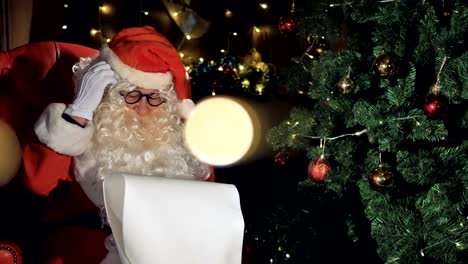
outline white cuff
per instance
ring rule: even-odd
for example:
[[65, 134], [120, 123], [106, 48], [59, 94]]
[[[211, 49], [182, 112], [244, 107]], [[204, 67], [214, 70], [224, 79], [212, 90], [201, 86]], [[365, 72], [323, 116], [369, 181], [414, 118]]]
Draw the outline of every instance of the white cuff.
[[93, 117], [93, 113], [91, 112], [82, 111], [78, 109], [75, 109], [73, 105], [69, 105], [65, 110], [64, 112], [69, 115], [75, 116], [79, 117], [84, 118], [91, 121]]
[[94, 128], [91, 122], [87, 123], [85, 129], [79, 126], [71, 123], [62, 118], [65, 108], [65, 104], [59, 103], [52, 103], [47, 106], [38, 119], [35, 124], [34, 130], [39, 140], [50, 148], [61, 154], [72, 156], [77, 156], [82, 154], [86, 150], [94, 132]]

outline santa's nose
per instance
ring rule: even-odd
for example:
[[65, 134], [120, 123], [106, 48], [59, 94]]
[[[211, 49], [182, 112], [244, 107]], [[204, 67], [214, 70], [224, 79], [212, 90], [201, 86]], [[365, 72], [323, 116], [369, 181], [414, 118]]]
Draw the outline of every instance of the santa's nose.
[[146, 100], [141, 100], [135, 104], [133, 109], [140, 115], [143, 115], [141, 116], [148, 114], [150, 112], [151, 112], [152, 107], [150, 106]]

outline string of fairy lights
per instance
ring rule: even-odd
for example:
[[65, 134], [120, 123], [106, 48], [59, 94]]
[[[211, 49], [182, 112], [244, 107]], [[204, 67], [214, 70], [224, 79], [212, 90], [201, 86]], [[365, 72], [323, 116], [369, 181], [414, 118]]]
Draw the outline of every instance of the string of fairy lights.
[[[103, 20], [109, 21], [108, 17], [115, 14], [117, 7], [112, 1], [107, 2], [101, 1], [96, 4], [98, 14], [97, 23], [89, 28], [89, 35], [94, 42], [99, 43], [109, 42], [116, 32], [112, 32], [106, 31], [103, 27]], [[163, 0], [163, 2], [166, 7], [168, 15], [173, 19], [176, 24], [180, 25], [185, 23], [187, 19], [193, 19], [192, 14], [196, 15], [195, 11], [182, 5], [173, 3], [173, 1]], [[270, 25], [259, 25], [255, 23], [250, 27], [249, 32], [252, 37], [251, 39], [253, 47], [273, 34], [275, 29]], [[188, 29], [186, 33], [183, 28], [181, 28], [184, 37], [180, 44], [175, 46], [181, 51], [186, 42], [195, 39], [201, 38], [206, 31], [192, 28], [192, 33]], [[233, 41], [237, 41], [240, 34], [234, 30], [227, 33], [225, 45], [218, 51], [222, 54], [229, 53], [231, 49]], [[152, 13], [151, 8], [146, 8], [144, 2], [141, 0], [139, 2], [140, 13], [139, 11], [141, 25], [143, 20], [151, 17]], [[262, 12], [268, 12], [271, 8], [267, 2], [262, 2], [258, 4], [258, 9]], [[236, 15], [242, 16], [239, 14], [235, 14], [233, 10], [226, 8], [224, 12], [225, 19], [233, 18]], [[69, 0], [64, 2], [64, 9], [71, 9], [74, 5], [78, 5], [81, 3]], [[70, 22], [62, 24], [62, 30], [65, 31], [70, 30]], [[203, 61], [204, 57], [199, 57], [194, 60]], [[188, 54], [181, 53], [182, 57]], [[202, 18], [196, 17], [194, 18], [199, 20]], [[193, 23], [190, 21], [185, 24]], [[197, 30], [202, 32], [197, 32]], [[185, 51], [187, 50], [185, 46]]]

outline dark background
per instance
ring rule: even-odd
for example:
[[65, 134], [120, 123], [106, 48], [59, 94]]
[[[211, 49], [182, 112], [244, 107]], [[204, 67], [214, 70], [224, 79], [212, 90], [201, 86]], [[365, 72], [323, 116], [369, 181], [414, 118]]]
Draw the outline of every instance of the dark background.
[[[237, 56], [244, 56], [254, 47], [262, 54], [263, 61], [275, 64], [279, 67], [285, 66], [291, 58], [301, 54], [306, 48], [300, 38], [294, 35], [285, 36], [278, 31], [278, 21], [281, 16], [290, 14], [292, 1], [270, 1], [228, 0], [223, 1], [209, 0], [197, 0], [187, 1], [195, 12], [201, 17], [211, 22], [211, 26], [204, 36], [198, 39], [184, 41], [184, 34], [169, 15], [163, 1], [157, 0], [108, 0], [104, 1], [92, 0], [34, 0], [31, 34], [30, 41], [56, 40], [84, 45], [99, 48], [102, 42], [97, 38], [90, 35], [90, 28], [101, 29], [106, 38], [110, 38], [122, 28], [143, 25], [151, 25], [162, 33], [178, 48], [183, 40], [180, 51], [189, 51], [208, 59], [217, 59], [220, 55], [220, 49], [229, 49], [230, 53]], [[268, 28], [268, 32], [256, 33], [260, 36], [254, 41], [252, 27]], [[112, 5], [112, 12], [108, 14], [100, 14], [99, 5]], [[225, 15], [226, 8], [231, 10], [233, 15], [229, 19]], [[268, 3], [268, 9], [264, 10], [259, 7], [259, 3]], [[237, 37], [229, 34], [233, 32], [238, 32]], [[144, 11], [148, 11], [150, 15], [143, 15]], [[67, 25], [67, 29], [62, 29], [62, 25]], [[68, 4], [68, 8], [64, 8], [64, 4]], [[301, 8], [296, 6], [296, 11]]]

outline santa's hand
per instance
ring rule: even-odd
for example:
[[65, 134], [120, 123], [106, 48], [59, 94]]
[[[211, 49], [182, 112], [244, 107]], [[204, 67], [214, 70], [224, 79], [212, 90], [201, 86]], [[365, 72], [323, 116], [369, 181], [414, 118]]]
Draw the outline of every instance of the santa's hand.
[[64, 112], [72, 116], [84, 118], [88, 120], [92, 120], [93, 114], [102, 99], [106, 87], [110, 85], [114, 85], [117, 81], [113, 71], [105, 61], [100, 61], [89, 68], [86, 73], [82, 76], [78, 93], [72, 103], [67, 108]]

